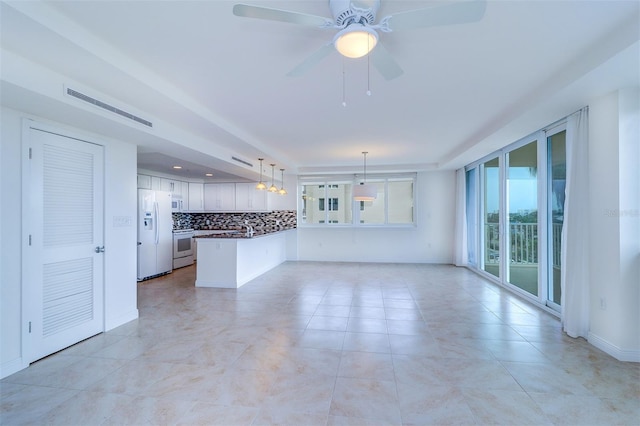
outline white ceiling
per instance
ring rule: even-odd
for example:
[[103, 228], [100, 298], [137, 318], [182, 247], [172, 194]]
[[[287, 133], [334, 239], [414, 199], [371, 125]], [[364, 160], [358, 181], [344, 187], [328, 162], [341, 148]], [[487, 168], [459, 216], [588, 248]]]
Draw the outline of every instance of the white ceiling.
[[[58, 1], [50, 2], [8, 2], [2, 5], [2, 47], [62, 74], [113, 103], [163, 125], [155, 126], [156, 137], [131, 131], [130, 140], [138, 144], [147, 168], [166, 167], [175, 159], [183, 159], [198, 167], [236, 173], [229, 154], [257, 163], [258, 156], [296, 173], [357, 170], [362, 164], [361, 151], [370, 151], [367, 160], [373, 170], [417, 170], [458, 167], [584, 106], [586, 100], [625, 85], [638, 85], [639, 1], [488, 1], [484, 19], [476, 23], [381, 34], [381, 41], [405, 72], [401, 77], [387, 82], [372, 68], [368, 75], [367, 59], [344, 60], [335, 52], [302, 77], [289, 77], [285, 74], [333, 37], [335, 30], [302, 27], [292, 24], [236, 17], [232, 13], [233, 1]], [[246, 3], [330, 17], [327, 0], [246, 0]], [[378, 17], [446, 2], [383, 0]], [[10, 106], [20, 103], [11, 90], [4, 90], [2, 103]], [[343, 66], [347, 107], [343, 107]], [[372, 95], [366, 95], [368, 77]]]

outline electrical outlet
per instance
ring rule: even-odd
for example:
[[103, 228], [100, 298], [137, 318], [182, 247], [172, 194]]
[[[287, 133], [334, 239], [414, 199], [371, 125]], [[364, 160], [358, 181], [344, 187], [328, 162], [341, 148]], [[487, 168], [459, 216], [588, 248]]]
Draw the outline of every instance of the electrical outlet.
[[602, 297], [600, 299], [600, 306], [601, 310], [606, 310], [607, 305], [606, 300], [606, 298]]

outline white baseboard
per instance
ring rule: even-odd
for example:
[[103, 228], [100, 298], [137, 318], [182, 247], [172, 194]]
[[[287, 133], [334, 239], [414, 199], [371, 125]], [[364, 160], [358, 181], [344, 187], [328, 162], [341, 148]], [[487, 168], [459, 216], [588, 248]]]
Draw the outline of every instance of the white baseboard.
[[139, 318], [139, 313], [138, 308], [130, 311], [115, 318], [107, 319], [105, 321], [105, 331], [109, 331], [126, 323], [134, 320]]
[[588, 337], [588, 341], [594, 346], [615, 358], [620, 361], [629, 362], [640, 362], [640, 350], [628, 350], [622, 349], [602, 338], [590, 332], [589, 331]]
[[23, 365], [23, 361], [22, 358], [18, 358], [11, 361], [4, 363], [0, 364], [0, 380], [11, 375], [27, 367], [27, 365]]

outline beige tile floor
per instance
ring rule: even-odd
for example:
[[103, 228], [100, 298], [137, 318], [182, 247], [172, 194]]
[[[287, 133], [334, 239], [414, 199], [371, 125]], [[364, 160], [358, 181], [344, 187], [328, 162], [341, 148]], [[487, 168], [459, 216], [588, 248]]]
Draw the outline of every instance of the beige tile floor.
[[195, 267], [182, 268], [165, 277], [138, 284], [140, 319], [85, 341], [45, 359], [1, 381], [1, 425], [20, 424], [104, 425], [118, 424], [295, 425], [552, 424], [589, 425], [640, 424], [640, 365], [617, 361], [581, 339], [574, 340], [562, 334], [558, 320], [465, 269], [439, 265], [361, 264], [294, 262], [284, 264], [237, 290], [194, 288]]

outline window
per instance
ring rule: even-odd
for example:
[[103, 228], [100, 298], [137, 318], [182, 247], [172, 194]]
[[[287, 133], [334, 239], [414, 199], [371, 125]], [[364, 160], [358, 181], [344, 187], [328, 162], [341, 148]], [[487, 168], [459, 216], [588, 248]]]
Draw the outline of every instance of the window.
[[352, 220], [352, 203], [350, 202], [352, 190], [352, 181], [328, 184], [315, 181], [317, 182], [306, 183], [301, 186], [302, 199], [300, 201], [300, 207], [301, 215], [299, 223], [314, 225], [323, 224], [340, 225], [351, 224]]
[[387, 222], [390, 224], [412, 224], [414, 221], [414, 179], [398, 179], [394, 180], [392, 179], [387, 181], [387, 189], [388, 207]]
[[361, 202], [364, 206], [359, 212], [359, 223], [364, 224], [379, 224], [377, 225], [385, 224], [386, 215], [385, 186], [385, 181], [374, 181], [368, 180], [367, 185], [373, 185], [377, 187], [377, 198], [372, 201], [367, 201]]
[[[338, 198], [329, 198], [327, 201], [327, 207], [329, 211], [337, 211], [338, 209]], [[325, 211], [325, 198], [320, 198], [319, 201], [319, 210], [321, 211]]]
[[415, 190], [415, 174], [387, 175], [380, 175], [367, 179], [367, 183], [377, 187], [377, 198], [372, 201], [353, 201], [352, 187], [360, 182], [351, 176], [348, 181], [343, 177], [326, 176], [322, 181], [310, 182], [311, 178], [300, 177], [302, 197], [300, 201], [300, 224], [317, 225], [326, 225], [331, 224], [359, 226], [398, 226], [415, 224], [414, 198]]
[[371, 225], [409, 225], [414, 223], [414, 179], [402, 178], [390, 178], [382, 180], [370, 180], [366, 183], [377, 186], [377, 198], [372, 201], [361, 201], [360, 206], [358, 219], [360, 224]]

